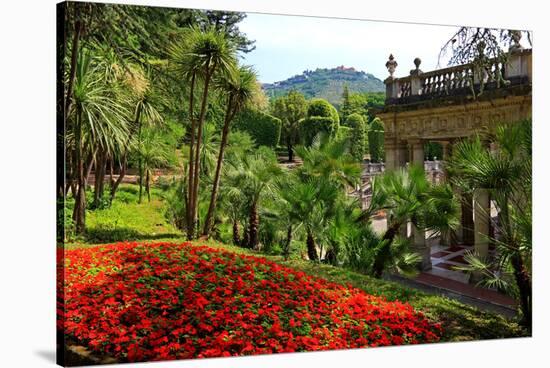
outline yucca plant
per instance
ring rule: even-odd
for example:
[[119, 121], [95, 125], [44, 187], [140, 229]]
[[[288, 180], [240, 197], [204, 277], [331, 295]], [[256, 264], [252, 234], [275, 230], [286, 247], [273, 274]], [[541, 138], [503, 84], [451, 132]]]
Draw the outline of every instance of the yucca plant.
[[77, 59], [74, 87], [73, 102], [74, 107], [72, 115], [73, 122], [70, 126], [72, 131], [74, 146], [74, 159], [77, 187], [73, 217], [76, 233], [81, 235], [85, 230], [85, 211], [86, 207], [84, 161], [83, 155], [85, 142], [90, 146], [95, 145], [106, 151], [116, 146], [121, 146], [126, 140], [128, 133], [128, 129], [125, 118], [127, 111], [125, 104], [120, 102], [119, 95], [116, 90], [117, 86], [106, 83], [92, 51], [86, 48], [82, 48]]

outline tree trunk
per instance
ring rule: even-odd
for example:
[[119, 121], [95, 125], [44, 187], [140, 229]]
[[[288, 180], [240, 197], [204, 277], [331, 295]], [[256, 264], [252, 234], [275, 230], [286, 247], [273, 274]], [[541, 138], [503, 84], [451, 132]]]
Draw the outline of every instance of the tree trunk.
[[233, 234], [233, 242], [235, 245], [239, 245], [241, 244], [240, 233], [239, 224], [237, 220], [235, 220], [234, 219], [232, 228]]
[[97, 152], [97, 148], [94, 149], [93, 154], [92, 152], [88, 161], [89, 163], [86, 170], [85, 177], [85, 186], [89, 185], [88, 184], [89, 175], [91, 174], [91, 171], [93, 167], [95, 164], [95, 159]]
[[148, 202], [152, 201], [151, 200], [150, 187], [151, 183], [151, 179], [150, 170], [147, 170], [146, 175], [146, 180], [145, 187], [148, 199]]
[[515, 254], [511, 257], [511, 261], [514, 271], [514, 275], [518, 288], [520, 296], [520, 307], [522, 314], [521, 324], [530, 331], [532, 327], [532, 305], [531, 301], [532, 297], [531, 281], [528, 273], [524, 265], [523, 260], [519, 254]]
[[259, 219], [257, 207], [257, 200], [254, 200], [252, 204], [250, 212], [249, 225], [249, 242], [248, 247], [258, 251], [259, 242], [258, 235]]
[[142, 203], [143, 181], [143, 162], [141, 148], [141, 122], [138, 121], [138, 163], [139, 185], [139, 194], [138, 203], [140, 204]]
[[319, 260], [319, 256], [318, 256], [314, 238], [312, 233], [310, 229], [308, 229], [307, 232], [307, 236], [306, 241], [308, 256], [309, 260], [313, 261], [317, 261]]
[[98, 208], [100, 204], [100, 201], [102, 197], [103, 184], [105, 173], [105, 165], [106, 167], [105, 159], [105, 155], [104, 151], [100, 150], [99, 151], [96, 156], [95, 174], [94, 191], [94, 199], [92, 207], [94, 208]]
[[117, 178], [114, 182], [111, 187], [110, 196], [110, 202], [112, 203], [115, 197], [116, 193], [116, 191], [121, 183], [125, 175], [127, 167], [127, 150], [123, 155], [120, 160], [121, 160], [119, 164], [119, 174]]
[[387, 229], [381, 241], [385, 242], [383, 246], [376, 255], [373, 267], [373, 276], [377, 278], [381, 278], [386, 266], [390, 253], [391, 245], [401, 226], [401, 223], [394, 223]]
[[115, 182], [114, 177], [114, 160], [113, 155], [109, 155], [108, 159], [109, 167], [109, 176], [110, 180], [109, 184], [111, 188], [113, 187]]
[[77, 186], [75, 202], [73, 213], [73, 220], [75, 224], [75, 230], [76, 234], [81, 235], [85, 233], [85, 219], [86, 201], [85, 192], [84, 171], [82, 158], [81, 115], [80, 109], [78, 109], [75, 127], [75, 154], [77, 181]]
[[292, 145], [291, 140], [290, 138], [287, 138], [287, 146], [288, 160], [289, 162], [293, 162], [294, 160], [293, 153], [293, 149]]
[[289, 259], [291, 242], [292, 240], [292, 225], [288, 225], [287, 229], [287, 233], [284, 251], [283, 252], [284, 259], [285, 261]]
[[231, 111], [231, 106], [233, 101], [233, 97], [231, 96], [228, 103], [224, 125], [222, 132], [222, 137], [218, 157], [212, 191], [208, 210], [204, 225], [203, 235], [208, 236], [211, 230], [217, 199], [221, 174], [221, 171], [223, 163], [225, 150], [227, 143], [229, 133], [229, 129], [231, 121], [234, 115]]
[[190, 142], [189, 151], [189, 166], [187, 192], [186, 211], [186, 215], [187, 239], [189, 240], [193, 239], [193, 234], [194, 232], [192, 216], [193, 188], [194, 160], [194, 156], [195, 134], [196, 124], [195, 120], [193, 116], [194, 96], [195, 79], [196, 77], [194, 73], [193, 73], [191, 81], [190, 95], [189, 102], [189, 115], [191, 122]]
[[82, 30], [83, 26], [81, 21], [77, 19], [74, 26], [75, 27], [72, 45], [71, 55], [71, 59], [69, 75], [69, 79], [67, 85], [67, 93], [65, 99], [65, 125], [70, 113], [71, 103], [72, 99], [71, 98], [73, 91], [74, 81], [76, 74], [76, 66], [78, 51], [80, 37]]
[[[198, 122], [196, 143], [195, 148], [194, 166], [192, 195], [192, 205], [191, 220], [192, 238], [194, 238], [197, 226], [198, 218], [198, 202], [200, 179], [199, 181], [201, 158], [200, 151], [204, 121], [208, 99], [208, 93], [211, 76], [211, 72], [206, 65], [204, 87], [201, 106], [201, 109]], [[214, 70], [215, 66], [211, 69]]]

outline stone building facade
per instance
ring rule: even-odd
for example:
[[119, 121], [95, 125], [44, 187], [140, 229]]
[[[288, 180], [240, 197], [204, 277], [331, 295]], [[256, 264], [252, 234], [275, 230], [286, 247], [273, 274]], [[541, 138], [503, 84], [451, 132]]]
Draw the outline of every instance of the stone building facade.
[[[508, 54], [506, 62], [495, 61], [482, 70], [476, 70], [472, 63], [428, 72], [421, 71], [419, 58], [414, 60], [415, 67], [406, 77], [400, 78], [393, 77], [397, 64], [392, 54], [386, 66], [391, 75], [385, 80], [386, 88], [386, 102], [384, 108], [377, 115], [385, 124], [385, 169], [390, 170], [403, 167], [408, 163], [415, 163], [424, 167], [424, 147], [426, 142], [440, 142], [443, 147], [443, 160], [447, 159], [455, 142], [479, 133], [490, 131], [499, 124], [506, 122], [512, 123], [532, 117], [532, 50], [513, 45]], [[479, 190], [470, 198], [463, 200], [461, 228], [456, 234], [459, 241], [468, 244], [474, 244], [476, 252], [482, 256], [487, 255], [490, 229], [490, 199], [487, 191]], [[423, 256], [422, 267], [425, 271], [431, 268], [429, 248], [426, 244], [426, 235], [421, 229], [413, 229], [411, 236], [414, 240], [415, 249]]]

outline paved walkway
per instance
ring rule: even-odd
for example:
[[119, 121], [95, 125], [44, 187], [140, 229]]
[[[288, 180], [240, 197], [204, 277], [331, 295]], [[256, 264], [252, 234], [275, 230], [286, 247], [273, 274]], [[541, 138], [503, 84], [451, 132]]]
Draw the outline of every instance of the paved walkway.
[[[485, 303], [489, 303], [504, 309], [516, 309], [516, 302], [513, 298], [493, 290], [476, 286], [470, 283], [470, 276], [467, 272], [456, 269], [456, 266], [465, 266], [467, 264], [464, 258], [465, 253], [473, 250], [474, 246], [458, 244], [447, 246], [439, 244], [439, 238], [428, 238], [426, 243], [431, 244], [431, 253], [432, 269], [421, 273], [411, 281], [418, 286], [423, 286], [427, 288], [436, 289], [443, 292], [448, 296], [453, 297], [453, 295], [462, 296]], [[373, 221], [373, 227], [377, 233], [382, 234], [386, 229], [386, 218], [381, 218]], [[409, 225], [409, 233], [412, 232]], [[493, 250], [490, 247], [490, 254]]]

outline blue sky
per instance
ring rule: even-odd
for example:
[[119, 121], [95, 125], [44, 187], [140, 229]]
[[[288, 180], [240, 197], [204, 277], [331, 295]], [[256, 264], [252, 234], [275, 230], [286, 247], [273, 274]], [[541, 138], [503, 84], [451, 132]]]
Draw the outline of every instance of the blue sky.
[[[385, 64], [391, 52], [398, 62], [396, 76], [406, 76], [414, 66], [413, 61], [416, 56], [422, 59], [421, 70], [428, 71], [436, 68], [440, 47], [459, 29], [455, 26], [439, 26], [327, 18], [273, 15], [248, 13], [248, 17], [240, 24], [240, 29], [252, 39], [256, 39], [256, 50], [244, 56], [244, 63], [256, 67], [261, 82], [266, 83], [283, 80], [307, 69], [328, 68], [343, 65], [370, 73], [383, 80], [388, 76]], [[445, 59], [440, 67], [446, 66]]]

